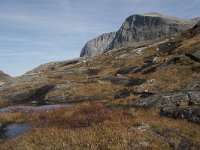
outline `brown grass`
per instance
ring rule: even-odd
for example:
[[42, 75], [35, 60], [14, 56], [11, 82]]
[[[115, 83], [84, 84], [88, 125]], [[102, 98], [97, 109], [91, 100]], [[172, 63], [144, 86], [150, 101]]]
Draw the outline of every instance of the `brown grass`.
[[48, 124], [41, 124], [39, 127], [36, 123], [34, 130], [15, 139], [8, 141], [1, 145], [3, 150], [19, 150], [60, 149], [89, 149], [93, 150], [106, 149], [112, 150], [131, 149], [172, 149], [181, 143], [181, 136], [191, 140], [193, 148], [196, 149], [200, 141], [200, 126], [181, 120], [174, 120], [158, 116], [158, 110], [154, 109], [144, 110], [130, 109], [108, 108], [100, 104], [88, 103], [64, 109], [54, 110], [50, 112], [36, 112], [28, 115], [29, 122], [42, 120], [46, 120]]

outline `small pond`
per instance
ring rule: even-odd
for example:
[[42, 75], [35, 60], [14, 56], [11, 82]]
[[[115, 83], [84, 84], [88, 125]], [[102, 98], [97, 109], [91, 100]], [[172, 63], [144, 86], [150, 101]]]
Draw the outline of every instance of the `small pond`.
[[13, 124], [9, 124], [0, 128], [0, 141], [2, 141], [6, 139], [11, 139], [23, 134], [31, 130], [32, 128], [31, 126], [25, 123], [18, 124], [16, 123], [11, 123]]

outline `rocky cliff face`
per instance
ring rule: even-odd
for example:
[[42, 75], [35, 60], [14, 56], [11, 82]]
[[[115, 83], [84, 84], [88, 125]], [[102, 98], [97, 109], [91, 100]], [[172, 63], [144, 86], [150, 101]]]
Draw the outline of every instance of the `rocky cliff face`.
[[95, 38], [87, 42], [85, 46], [82, 48], [81, 52], [80, 57], [89, 56], [93, 56], [101, 54], [105, 51], [108, 46], [113, 40], [115, 36], [116, 33], [114, 32], [110, 32], [112, 33], [106, 33], [97, 37], [98, 38]]
[[165, 36], [182, 33], [184, 31], [192, 27], [197, 23], [198, 19], [199, 18], [195, 18], [190, 20], [186, 20], [173, 17], [160, 14], [156, 13], [147, 13], [149, 14], [137, 15], [133, 15], [127, 18], [120, 28], [116, 33], [112, 33], [104, 34], [88, 42], [84, 47], [81, 52], [81, 57], [86, 56], [93, 56], [104, 53], [106, 51], [127, 46], [132, 45], [138, 42], [143, 41], [158, 39]]
[[148, 14], [140, 15], [135, 15], [128, 17], [119, 30], [118, 30], [114, 39], [108, 47], [106, 51], [125, 46], [133, 45], [134, 43], [142, 41], [152, 40], [167, 36], [169, 35], [178, 34], [192, 27], [197, 22], [189, 20], [185, 20], [156, 13], [152, 13]]

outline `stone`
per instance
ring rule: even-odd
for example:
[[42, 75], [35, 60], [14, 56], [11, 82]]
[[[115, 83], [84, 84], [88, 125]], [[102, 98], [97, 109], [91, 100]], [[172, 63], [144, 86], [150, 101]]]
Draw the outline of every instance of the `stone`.
[[153, 65], [154, 64], [145, 64], [141, 66], [135, 66], [134, 69], [131, 70], [130, 73], [136, 73], [140, 72], [145, 69]]
[[195, 61], [200, 62], [200, 50], [199, 50], [194, 53], [188, 52], [190, 53], [186, 53], [186, 56], [191, 57], [189, 58]]
[[115, 75], [119, 74], [123, 74], [121, 75], [126, 74], [127, 74], [131, 72], [133, 69], [138, 68], [136, 67], [128, 67], [126, 68], [122, 68], [116, 71]]
[[52, 89], [53, 89], [54, 85], [44, 85], [42, 86], [32, 87], [20, 90], [18, 90], [15, 92], [4, 94], [2, 97], [6, 99], [10, 100], [14, 103], [19, 102], [23, 102], [38, 101], [40, 102], [44, 100], [45, 99], [45, 95]]
[[180, 47], [180, 43], [179, 43], [172, 41], [168, 41], [159, 45], [158, 46], [158, 53], [161, 54], [171, 54], [179, 45]]
[[141, 71], [142, 74], [148, 74], [156, 71], [158, 65], [154, 65], [150, 66], [146, 68]]
[[145, 57], [143, 58], [143, 62], [146, 63], [153, 63], [156, 56], [154, 55], [150, 55], [152, 56]]
[[79, 70], [81, 74], [92, 75], [97, 75], [100, 71], [100, 69], [96, 68], [92, 68], [82, 67], [84, 68], [80, 68], [80, 70]]
[[134, 107], [146, 108], [157, 107], [159, 108], [164, 107], [178, 107], [182, 105], [185, 106], [183, 105], [188, 105], [189, 101], [188, 94], [180, 92], [176, 92], [178, 93], [174, 93], [160, 94], [151, 96], [146, 98], [142, 98], [137, 102], [133, 102], [131, 105]]
[[124, 63], [119, 61], [112, 61], [112, 66], [116, 68], [118, 68], [124, 66]]
[[114, 77], [110, 76], [112, 77], [107, 77], [100, 79], [100, 82], [110, 82], [115, 85], [131, 86], [137, 86], [142, 84], [146, 81], [144, 79], [134, 78], [123, 77], [113, 76]]
[[182, 58], [181, 56], [177, 56], [172, 58], [168, 60], [167, 60], [163, 63], [162, 64], [157, 66], [156, 71], [158, 71], [166, 69], [169, 65], [173, 65], [174, 63], [174, 65], [178, 63], [178, 61], [179, 63]]
[[134, 90], [129, 93], [136, 95], [140, 95], [140, 98], [145, 98], [150, 97], [156, 94], [147, 90], [145, 91], [134, 91]]
[[130, 96], [130, 92], [128, 90], [124, 89], [125, 90], [121, 90], [115, 93], [114, 95], [114, 99], [120, 99], [125, 98], [129, 96]]
[[163, 116], [170, 117], [176, 119], [187, 119], [189, 121], [200, 124], [200, 108], [162, 108], [160, 111], [160, 115]]

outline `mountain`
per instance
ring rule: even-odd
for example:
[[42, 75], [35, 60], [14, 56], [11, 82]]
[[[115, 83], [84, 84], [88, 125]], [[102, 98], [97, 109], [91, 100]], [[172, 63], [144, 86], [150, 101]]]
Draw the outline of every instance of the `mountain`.
[[99, 37], [92, 40], [84, 46], [84, 47], [81, 52], [81, 57], [86, 56], [92, 56], [97, 55], [110, 50], [115, 49], [126, 46], [129, 46], [142, 41], [154, 40], [163, 37], [170, 35], [178, 34], [192, 27], [196, 24], [197, 20], [187, 20], [169, 16], [157, 13], [148, 13], [146, 14], [138, 14], [128, 17], [117, 32], [112, 34], [106, 44], [103, 44], [103, 47], [100, 46], [103, 40], [102, 36]]
[[115, 37], [116, 32], [112, 32], [110, 33], [106, 33], [97, 37], [98, 38], [95, 38], [87, 42], [85, 46], [82, 48], [81, 52], [80, 57], [89, 56], [95, 56], [103, 53], [111, 42], [112, 42]]

